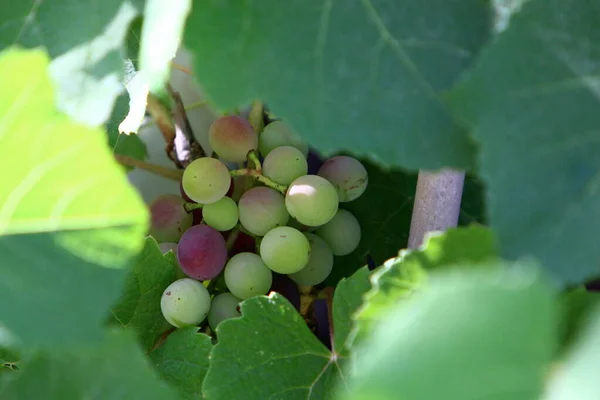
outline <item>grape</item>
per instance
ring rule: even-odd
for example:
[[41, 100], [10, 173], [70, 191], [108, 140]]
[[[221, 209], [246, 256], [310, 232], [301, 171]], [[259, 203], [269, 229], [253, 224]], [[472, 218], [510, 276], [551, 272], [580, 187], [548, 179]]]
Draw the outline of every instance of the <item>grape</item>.
[[196, 202], [203, 204], [208, 204], [213, 203], [221, 199], [228, 193], [231, 183], [231, 178], [228, 168], [220, 161], [210, 157], [202, 157], [191, 162], [184, 171], [182, 179], [182, 185], [185, 192], [189, 198]]
[[210, 326], [213, 331], [216, 331], [217, 326], [224, 320], [241, 316], [239, 309], [239, 304], [242, 300], [229, 293], [221, 293], [213, 298], [212, 300], [210, 309], [208, 313], [208, 321]]
[[319, 226], [325, 224], [333, 218], [338, 209], [338, 196], [336, 190], [328, 180], [316, 175], [305, 175], [294, 180], [288, 188], [285, 198], [285, 205], [290, 215], [303, 225], [312, 226]]
[[256, 240], [251, 236], [243, 232], [239, 232], [237, 237], [231, 250], [232, 255], [238, 254], [244, 252], [254, 252], [256, 248]]
[[226, 265], [224, 274], [227, 287], [232, 294], [239, 298], [244, 300], [254, 296], [266, 294], [271, 286], [272, 282], [272, 272], [258, 255], [248, 252], [240, 253], [232, 257]]
[[341, 256], [349, 254], [357, 248], [361, 238], [361, 228], [359, 223], [355, 216], [348, 211], [340, 208], [333, 219], [326, 224], [317, 229], [316, 234], [322, 238], [330, 247], [334, 255]]
[[291, 146], [297, 149], [306, 157], [309, 149], [307, 143], [302, 138], [292, 131], [290, 127], [285, 123], [281, 121], [274, 121], [266, 125], [259, 137], [259, 149], [262, 156], [265, 157], [275, 148], [283, 146]]
[[288, 276], [297, 284], [302, 285], [313, 286], [323, 282], [329, 275], [333, 267], [333, 262], [334, 260], [332, 251], [324, 240], [315, 234], [305, 233], [305, 235], [309, 241], [311, 250], [309, 260], [306, 266], [299, 271]]
[[208, 290], [198, 281], [188, 278], [183, 278], [174, 282], [167, 287], [163, 293], [161, 300], [161, 310], [164, 317], [170, 324], [178, 328], [198, 325], [207, 317], [211, 303], [211, 299]]
[[235, 227], [238, 221], [238, 206], [230, 197], [225, 197], [214, 203], [208, 204], [203, 207], [203, 212], [204, 222], [208, 225], [220, 231], [228, 231]]
[[178, 244], [173, 242], [163, 242], [165, 243], [160, 243], [159, 246], [160, 251], [164, 254], [168, 252], [169, 251], [173, 251], [173, 252], [176, 256], [177, 252], [177, 248]]
[[305, 156], [296, 148], [289, 146], [282, 146], [272, 150], [265, 158], [262, 166], [263, 168], [263, 174], [277, 183], [284, 185], [289, 185], [294, 179], [307, 174], [308, 166]]
[[313, 312], [314, 318], [316, 325], [316, 331], [315, 333], [317, 337], [328, 349], [332, 350], [331, 341], [331, 336], [329, 322], [329, 313], [327, 303], [325, 299], [316, 299], [313, 303]]
[[297, 285], [290, 279], [288, 275], [273, 273], [273, 283], [269, 291], [269, 292], [274, 291], [280, 294], [284, 297], [299, 311], [301, 311], [301, 303], [299, 290]]
[[244, 118], [237, 116], [223, 116], [214, 121], [210, 127], [208, 136], [210, 145], [217, 155], [227, 161], [234, 162], [242, 162], [246, 160], [247, 155], [250, 150], [256, 150], [258, 147], [258, 136], [249, 122]]
[[183, 207], [185, 201], [179, 196], [172, 194], [167, 194], [157, 197], [150, 205], [151, 223], [149, 234], [155, 238], [159, 242], [177, 242], [185, 230], [191, 226], [193, 221], [192, 215], [188, 214]]
[[239, 220], [243, 227], [251, 233], [258, 236], [263, 236], [270, 230], [278, 226], [282, 226], [288, 223], [289, 217], [286, 207], [284, 197], [280, 193], [273, 189], [266, 187], [256, 187], [249, 190], [243, 194], [239, 202]]
[[355, 158], [347, 156], [336, 156], [326, 160], [319, 170], [318, 175], [323, 177], [332, 183], [337, 190], [340, 202], [348, 202], [354, 200], [363, 194], [367, 187], [368, 183], [368, 175], [364, 166]]
[[177, 256], [179, 264], [186, 275], [194, 279], [203, 280], [212, 279], [218, 275], [224, 268], [227, 258], [227, 250], [225, 241], [222, 235], [212, 227], [204, 224], [200, 224], [191, 227], [183, 234], [179, 242], [177, 250]]
[[284, 274], [291, 274], [299, 271], [308, 263], [310, 254], [310, 244], [307, 238], [298, 230], [287, 226], [281, 226], [271, 230], [265, 235], [260, 244], [260, 255], [267, 267], [273, 271]]
[[310, 149], [308, 154], [307, 157], [307, 161], [308, 167], [307, 174], [318, 174], [318, 171], [323, 164], [324, 162], [320, 155], [316, 150], [312, 149]]

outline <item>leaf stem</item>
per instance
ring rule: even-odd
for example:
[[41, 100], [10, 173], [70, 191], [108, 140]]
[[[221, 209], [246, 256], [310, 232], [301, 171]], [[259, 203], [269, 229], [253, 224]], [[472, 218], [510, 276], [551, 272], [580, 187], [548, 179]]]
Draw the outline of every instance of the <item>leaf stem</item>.
[[274, 189], [285, 195], [286, 189], [287, 191], [287, 186], [281, 185], [275, 182], [269, 178], [263, 175], [259, 171], [249, 168], [245, 168], [243, 169], [239, 169], [230, 171], [231, 177], [240, 176], [249, 176], [265, 185]]
[[179, 182], [182, 179], [183, 171], [176, 169], [171, 168], [149, 163], [128, 156], [116, 154], [114, 156], [117, 161], [121, 164], [125, 166], [135, 167], [152, 173], [159, 176]]
[[203, 206], [203, 204], [197, 203], [185, 203], [184, 206], [185, 211], [188, 213], [189, 213], [197, 209], [201, 209]]

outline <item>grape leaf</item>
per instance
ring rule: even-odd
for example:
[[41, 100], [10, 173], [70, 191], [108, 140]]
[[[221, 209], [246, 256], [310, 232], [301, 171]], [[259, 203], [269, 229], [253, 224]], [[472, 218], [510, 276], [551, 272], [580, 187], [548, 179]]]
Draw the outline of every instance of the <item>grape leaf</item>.
[[372, 280], [373, 288], [364, 296], [365, 302], [355, 316], [357, 322], [356, 327], [350, 338], [350, 342], [360, 341], [370, 334], [376, 324], [401, 300], [409, 298], [428, 284], [428, 272], [462, 262], [471, 262], [475, 263], [496, 257], [497, 253], [491, 231], [484, 227], [478, 226], [472, 226], [467, 228], [457, 228], [451, 229], [438, 236], [430, 236], [419, 249], [402, 251], [398, 257], [387, 261], [382, 267], [373, 274]]
[[600, 236], [600, 195], [597, 172], [600, 168], [600, 135], [598, 128], [600, 121], [597, 76], [600, 72], [600, 51], [591, 44], [600, 42], [600, 9], [596, 3], [583, 0], [531, 0], [524, 5], [520, 13], [513, 16], [509, 26], [480, 57], [465, 82], [449, 96], [449, 102], [462, 117], [472, 124], [472, 133], [481, 144], [480, 172], [489, 192], [489, 215], [491, 225], [497, 233], [502, 257], [513, 259], [526, 255], [537, 256], [560, 284], [577, 283], [600, 274], [600, 247], [588, 238]]
[[129, 272], [123, 293], [117, 304], [113, 306], [111, 310], [114, 317], [122, 326], [132, 329], [136, 332], [144, 350], [149, 351], [162, 333], [168, 330], [172, 326], [163, 318], [160, 306], [161, 297], [166, 287], [176, 280], [178, 267], [173, 257], [163, 256], [156, 242], [152, 237], [147, 237], [144, 249]]
[[[147, 156], [147, 149], [145, 144], [138, 135], [129, 135], [119, 133], [119, 124], [124, 120], [128, 113], [129, 109], [129, 100], [127, 94], [122, 94], [117, 99], [112, 113], [110, 118], [106, 124], [106, 130], [108, 134], [108, 140], [109, 146], [113, 149], [113, 153], [130, 157], [140, 160], [144, 160]], [[129, 166], [127, 170], [132, 170]]]
[[560, 342], [563, 348], [569, 348], [581, 330], [583, 326], [586, 326], [590, 317], [591, 311], [600, 305], [600, 293], [596, 292], [589, 292], [584, 288], [578, 288], [561, 295], [560, 303], [562, 314], [560, 330]]
[[184, 36], [184, 44], [195, 56], [195, 73], [207, 95], [220, 109], [232, 109], [260, 97], [274, 113], [284, 118], [313, 146], [327, 154], [345, 149], [376, 159], [383, 164], [398, 165], [411, 169], [424, 168], [436, 169], [445, 166], [474, 167], [475, 145], [455, 122], [439, 97], [439, 93], [451, 86], [490, 36], [492, 14], [488, 2], [477, 0], [426, 0], [417, 2], [377, 1], [364, 0], [347, 3], [313, 0], [296, 3], [271, 0], [242, 5], [236, 0], [207, 0], [194, 5]]
[[197, 398], [202, 398], [202, 384], [209, 366], [209, 355], [212, 348], [211, 338], [205, 334], [197, 333], [198, 328], [193, 327], [191, 328], [179, 329], [169, 335], [165, 342], [150, 354], [150, 358], [155, 367], [164, 380], [179, 389], [181, 396], [188, 399]]
[[18, 377], [5, 385], [0, 393], [1, 399], [62, 399], [66, 400], [85, 399], [132, 399], [136, 398], [165, 400], [178, 398], [177, 393], [159, 380], [156, 373], [152, 369], [144, 355], [137, 346], [133, 337], [122, 332], [111, 332], [103, 343], [93, 347], [77, 348], [60, 351], [56, 350], [41, 352], [30, 359]]
[[597, 400], [600, 388], [598, 381], [598, 372], [600, 369], [600, 306], [596, 305], [593, 311], [589, 322], [566, 358], [554, 371], [543, 400]]
[[[362, 238], [357, 249], [349, 255], [334, 258], [334, 268], [324, 284], [334, 287], [341, 278], [349, 276], [355, 271], [369, 262], [377, 266], [381, 265], [388, 259], [397, 255], [399, 249], [407, 246], [417, 179], [417, 175], [399, 170], [383, 170], [367, 160], [360, 159], [368, 172], [369, 182], [365, 193], [354, 201], [340, 204], [341, 208], [346, 209], [356, 216], [361, 225]], [[468, 175], [465, 182], [459, 223], [466, 225], [474, 222], [485, 223], [483, 189], [478, 179], [472, 175]]]
[[355, 374], [343, 399], [434, 399], [457, 400], [493, 399], [530, 400], [539, 397], [542, 391], [547, 366], [555, 352], [555, 294], [532, 266], [524, 263], [507, 265], [500, 263], [488, 264], [489, 269], [463, 264], [467, 270], [432, 271], [427, 288], [407, 301], [399, 303], [389, 315], [357, 351]]
[[0, 250], [3, 255], [0, 259], [0, 318], [13, 333], [25, 342], [54, 343], [70, 343], [99, 337], [102, 332], [99, 328], [109, 306], [118, 297], [125, 275], [122, 269], [141, 250], [148, 223], [148, 212], [142, 200], [129, 184], [121, 169], [114, 161], [105, 143], [105, 133], [98, 129], [88, 128], [74, 123], [55, 111], [53, 91], [46, 69], [49, 60], [42, 50], [26, 50], [10, 49], [0, 54], [0, 170], [12, 172], [4, 175], [0, 183]]
[[52, 60], [50, 71], [57, 89], [58, 108], [78, 122], [92, 126], [98, 126], [108, 119], [115, 99], [124, 89], [121, 79], [123, 75], [123, 64], [121, 52], [125, 49], [125, 38], [129, 23], [141, 11], [142, 1], [107, 0], [99, 3], [91, 0], [64, 0], [59, 3], [48, 1], [13, 1], [3, 2], [0, 6], [0, 50], [8, 46], [16, 44], [29, 48], [43, 46], [48, 52]]

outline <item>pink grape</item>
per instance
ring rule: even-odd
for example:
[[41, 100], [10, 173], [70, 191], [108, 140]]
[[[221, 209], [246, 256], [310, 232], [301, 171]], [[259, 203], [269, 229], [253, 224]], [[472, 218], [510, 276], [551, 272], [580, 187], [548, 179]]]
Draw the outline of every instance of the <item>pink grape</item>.
[[188, 214], [183, 207], [185, 200], [179, 196], [172, 194], [167, 194], [157, 197], [150, 205], [151, 223], [149, 234], [155, 238], [159, 242], [177, 242], [185, 230], [191, 226], [193, 221], [192, 215]]
[[243, 227], [253, 234], [259, 236], [264, 236], [267, 232], [276, 227], [286, 225], [289, 219], [289, 215], [285, 205], [285, 200], [282, 194], [273, 189], [266, 187], [256, 187], [249, 190], [243, 194], [239, 202], [239, 220]]
[[249, 122], [249, 121], [241, 117], [240, 116], [224, 116], [219, 118], [213, 122], [209, 129], [209, 143], [217, 155], [227, 161], [234, 162], [242, 162], [246, 160], [247, 155], [250, 150], [256, 150], [258, 147], [258, 136]]
[[227, 252], [226, 243], [222, 235], [216, 229], [204, 224], [199, 224], [191, 227], [183, 234], [179, 242], [177, 250], [177, 255], [178, 261], [184, 273], [189, 277], [200, 280], [207, 280], [212, 279], [218, 275], [223, 269], [227, 260]]

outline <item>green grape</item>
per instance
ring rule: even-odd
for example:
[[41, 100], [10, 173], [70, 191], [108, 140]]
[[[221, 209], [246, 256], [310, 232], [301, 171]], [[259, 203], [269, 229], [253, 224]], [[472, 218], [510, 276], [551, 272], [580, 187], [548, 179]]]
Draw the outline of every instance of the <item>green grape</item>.
[[348, 202], [354, 200], [363, 194], [367, 187], [368, 183], [368, 175], [364, 166], [355, 158], [347, 156], [336, 156], [326, 160], [320, 168], [317, 174], [323, 177], [332, 183], [337, 190], [340, 202]]
[[263, 236], [270, 230], [278, 226], [286, 225], [289, 219], [289, 215], [286, 208], [284, 197], [280, 193], [273, 189], [266, 187], [255, 187], [244, 193], [240, 199], [239, 204], [239, 220], [242, 226], [251, 233], [258, 236]]
[[254, 296], [266, 294], [270, 289], [272, 282], [272, 272], [258, 255], [248, 252], [242, 252], [232, 257], [226, 265], [224, 274], [226, 286], [232, 294], [241, 299], [244, 300]]
[[336, 190], [330, 182], [320, 176], [314, 175], [306, 175], [296, 179], [290, 184], [285, 197], [285, 205], [290, 215], [303, 225], [312, 226], [320, 226], [330, 221], [334, 216], [338, 209], [338, 196]]
[[210, 157], [202, 157], [191, 162], [184, 171], [182, 179], [182, 186], [185, 193], [189, 198], [196, 202], [203, 204], [208, 204], [213, 203], [223, 198], [228, 191], [231, 183], [231, 177], [227, 166], [217, 159]]
[[216, 329], [221, 322], [227, 319], [239, 317], [241, 316], [239, 309], [239, 305], [242, 300], [227, 292], [228, 293], [222, 293], [216, 296], [212, 299], [211, 306], [208, 315], [208, 321], [210, 326], [213, 331], [216, 331]]
[[296, 220], [294, 218], [290, 218], [287, 224], [287, 226], [293, 227], [294, 228], [302, 232], [312, 232], [318, 228], [304, 225], [300, 223]]
[[309, 147], [307, 143], [299, 136], [285, 123], [281, 121], [274, 121], [266, 125], [259, 137], [259, 149], [262, 156], [265, 157], [275, 148], [283, 146], [291, 146], [297, 148], [305, 157], [308, 155]]
[[263, 174], [277, 183], [284, 185], [289, 185], [294, 179], [307, 174], [308, 168], [308, 164], [306, 158], [299, 150], [294, 147], [288, 146], [282, 146], [274, 149], [266, 156], [262, 164], [263, 170]]
[[282, 274], [291, 274], [300, 271], [308, 263], [310, 255], [310, 244], [306, 236], [296, 229], [285, 226], [272, 229], [265, 235], [260, 244], [260, 255], [266, 266], [273, 271]]
[[318, 228], [315, 233], [323, 239], [330, 247], [334, 255], [341, 256], [349, 254], [357, 248], [361, 238], [361, 228], [359, 223], [355, 216], [347, 210], [339, 209], [335, 216], [326, 224]]
[[207, 317], [211, 303], [211, 299], [208, 291], [204, 285], [198, 281], [188, 278], [183, 278], [174, 282], [167, 287], [163, 293], [160, 304], [162, 313], [165, 319], [172, 325], [178, 328], [198, 325]]
[[235, 227], [238, 221], [238, 206], [230, 197], [225, 197], [214, 203], [204, 205], [202, 209], [204, 222], [208, 225], [219, 231], [227, 231]]
[[309, 241], [311, 250], [309, 260], [306, 266], [298, 272], [288, 275], [294, 282], [300, 285], [314, 286], [323, 282], [328, 277], [332, 270], [334, 259], [332, 251], [324, 240], [315, 234], [309, 233], [305, 233], [305, 235]]
[[214, 121], [210, 127], [208, 136], [210, 144], [215, 153], [225, 160], [231, 162], [242, 162], [246, 160], [247, 155], [250, 150], [256, 150], [258, 147], [258, 137], [249, 121], [239, 116], [232, 115], [228, 116], [223, 116]]

